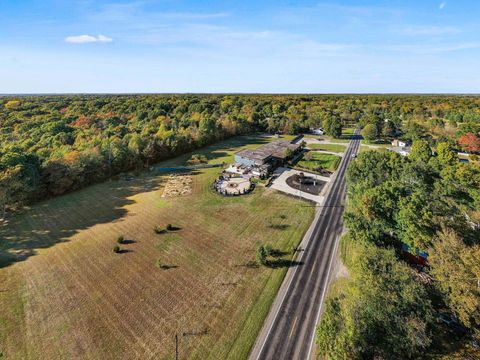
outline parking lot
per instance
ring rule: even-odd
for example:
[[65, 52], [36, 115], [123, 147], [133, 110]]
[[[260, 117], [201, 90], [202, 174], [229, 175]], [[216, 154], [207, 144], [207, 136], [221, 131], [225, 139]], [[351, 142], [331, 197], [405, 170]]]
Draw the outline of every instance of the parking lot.
[[[324, 196], [329, 186], [331, 179], [327, 177], [320, 176], [315, 174], [283, 167], [279, 167], [274, 173], [275, 178], [270, 186], [272, 188], [279, 191], [295, 196], [316, 202], [316, 203], [320, 204], [323, 202]], [[319, 181], [326, 182], [322, 189], [319, 195], [311, 194], [301, 190], [290, 187], [287, 183], [287, 179], [291, 176], [300, 173], [313, 178]]]

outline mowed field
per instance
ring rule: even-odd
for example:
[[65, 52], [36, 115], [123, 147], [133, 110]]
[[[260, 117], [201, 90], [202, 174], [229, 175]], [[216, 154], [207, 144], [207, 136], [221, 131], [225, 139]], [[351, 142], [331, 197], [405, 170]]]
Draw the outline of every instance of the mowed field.
[[342, 153], [346, 151], [346, 147], [345, 145], [337, 144], [326, 144], [318, 143], [320, 144], [312, 143], [307, 145], [308, 148], [313, 150], [328, 151], [339, 153]]
[[336, 170], [341, 161], [341, 157], [332, 154], [328, 154], [312, 151], [308, 154], [311, 154], [311, 160], [307, 160], [304, 156], [297, 164], [298, 167], [301, 168], [313, 171], [319, 167], [326, 169], [332, 172]]
[[[151, 171], [131, 180], [113, 180], [35, 205], [25, 213], [10, 218], [9, 223], [0, 227], [0, 353], [7, 359], [175, 359], [175, 334], [179, 335], [180, 359], [243, 359], [247, 356], [287, 269], [283, 267], [270, 268], [253, 266], [257, 244], [265, 243], [286, 252], [285, 259], [291, 258], [293, 248], [297, 245], [313, 218], [314, 210], [309, 204], [259, 186], [251, 195], [230, 198], [222, 197], [210, 190], [210, 184], [218, 173], [218, 168], [192, 172], [192, 191], [190, 195], [162, 198], [163, 190], [170, 175]], [[196, 152], [206, 154], [212, 162], [231, 161], [233, 152], [246, 145], [256, 147], [268, 140], [256, 137], [238, 137]], [[114, 254], [112, 250], [120, 233], [129, 241], [122, 254]], [[180, 230], [166, 234], [154, 234], [154, 226], [165, 227], [170, 222]], [[159, 165], [184, 165], [187, 155]], [[164, 271], [156, 265], [157, 261], [170, 267]]]

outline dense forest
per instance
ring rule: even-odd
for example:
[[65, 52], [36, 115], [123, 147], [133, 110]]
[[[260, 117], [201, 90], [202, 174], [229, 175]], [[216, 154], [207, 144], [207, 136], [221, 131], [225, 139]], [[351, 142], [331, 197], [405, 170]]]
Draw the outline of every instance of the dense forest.
[[[339, 136], [342, 125], [359, 122], [373, 122], [378, 133], [392, 134], [405, 123], [406, 136], [415, 137], [423, 133], [425, 124], [438, 129], [454, 129], [444, 134], [454, 140], [464, 134], [478, 135], [480, 120], [480, 98], [471, 96], [317, 95], [67, 95], [53, 96], [7, 96], [0, 98], [0, 205], [4, 211], [33, 201], [61, 194], [108, 178], [121, 172], [143, 168], [153, 163], [231, 136], [263, 131], [275, 133], [299, 133], [313, 126], [324, 126], [329, 134]], [[476, 138], [466, 140], [474, 151]]]

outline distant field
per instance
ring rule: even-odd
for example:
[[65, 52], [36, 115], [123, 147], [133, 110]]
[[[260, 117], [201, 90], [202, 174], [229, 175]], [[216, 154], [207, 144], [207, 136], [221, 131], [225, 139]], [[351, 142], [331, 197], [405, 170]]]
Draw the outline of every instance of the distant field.
[[334, 152], [341, 153], [345, 152], [346, 148], [346, 146], [345, 145], [333, 144], [324, 144], [318, 143], [320, 144], [309, 144], [306, 146], [310, 149], [315, 150], [329, 151]]
[[306, 160], [304, 156], [296, 165], [297, 167], [302, 168], [308, 170], [314, 171], [320, 167], [327, 170], [331, 171], [335, 171], [340, 163], [341, 157], [331, 154], [324, 154], [312, 151], [310, 153], [312, 157], [311, 160]]
[[[290, 258], [292, 249], [297, 245], [313, 218], [313, 208], [300, 201], [260, 186], [248, 196], [225, 198], [211, 191], [209, 187], [219, 169], [206, 169], [191, 174], [193, 181], [190, 195], [168, 198], [161, 197], [169, 175], [157, 176], [155, 170], [132, 180], [116, 180], [103, 183], [35, 205], [26, 213], [11, 218], [9, 223], [0, 228], [2, 243], [0, 259], [0, 350], [6, 359], [174, 359], [174, 334], [179, 334], [180, 359], [239, 359], [246, 358], [267, 313], [287, 268], [251, 267], [257, 244], [266, 243], [288, 253], [284, 258]], [[263, 144], [267, 139], [240, 137], [194, 152], [206, 154], [211, 162], [231, 161], [233, 152], [244, 146], [254, 147]], [[120, 246], [128, 252], [114, 254], [112, 250], [119, 233], [131, 242]], [[155, 234], [153, 228], [158, 225], [164, 228], [170, 222], [181, 229], [167, 234]], [[183, 165], [191, 153], [158, 166]], [[157, 261], [171, 268], [163, 270], [156, 266]]]

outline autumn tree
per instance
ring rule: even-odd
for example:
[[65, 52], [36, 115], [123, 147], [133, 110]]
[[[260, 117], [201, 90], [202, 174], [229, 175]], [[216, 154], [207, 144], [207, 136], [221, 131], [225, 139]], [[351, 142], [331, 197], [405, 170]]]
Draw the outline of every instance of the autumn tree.
[[480, 137], [472, 133], [468, 133], [463, 135], [458, 139], [458, 142], [462, 149], [463, 149], [468, 152], [473, 153], [479, 153], [480, 151]]

